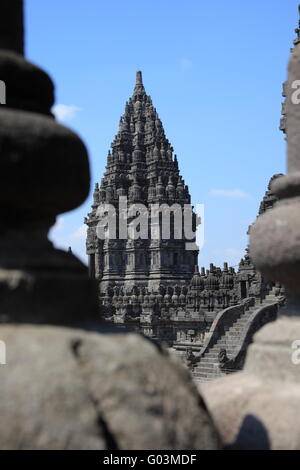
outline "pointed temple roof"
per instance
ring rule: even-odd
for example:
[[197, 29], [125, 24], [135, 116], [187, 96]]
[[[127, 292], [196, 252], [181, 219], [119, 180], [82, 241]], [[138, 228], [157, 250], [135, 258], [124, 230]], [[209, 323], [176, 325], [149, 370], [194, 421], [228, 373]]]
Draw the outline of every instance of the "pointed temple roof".
[[138, 70], [133, 93], [125, 106], [125, 111], [120, 120], [119, 129], [111, 145], [111, 149], [108, 153], [106, 170], [100, 184], [95, 187], [92, 211], [86, 220], [88, 226], [87, 251], [90, 256], [91, 272], [96, 272], [101, 281], [100, 289], [103, 294], [115, 283], [132, 287], [140, 284], [156, 290], [163, 285], [174, 282], [185, 285], [193, 277], [194, 267], [197, 263], [198, 249], [187, 250], [185, 235], [177, 238], [173, 218], [171, 223], [169, 235], [164, 236], [160, 219], [159, 226], [155, 226], [155, 233], [160, 234], [160, 238], [152, 237], [154, 227], [149, 227], [148, 237], [134, 240], [129, 237], [123, 239], [118, 237], [106, 240], [97, 240], [96, 228], [99, 218], [97, 208], [103, 203], [113, 205], [116, 211], [123, 210], [119, 203], [120, 197], [127, 197], [128, 206], [138, 203], [151, 211], [151, 204], [170, 206], [174, 204], [178, 206], [190, 205], [190, 197], [188, 188], [179, 172], [178, 160], [173, 154], [173, 149], [165, 134], [162, 123], [149, 95], [146, 94], [142, 78], [142, 72]]
[[99, 202], [104, 200], [111, 202], [121, 196], [130, 196], [130, 200], [138, 200], [145, 203], [152, 197], [161, 200], [169, 194], [173, 200], [177, 200], [177, 194], [182, 203], [190, 203], [190, 197], [188, 189], [179, 173], [177, 157], [173, 157], [173, 149], [169, 141], [166, 137], [162, 123], [149, 95], [147, 95], [143, 84], [142, 72], [137, 70], [136, 81], [132, 97], [126, 102], [125, 111], [120, 120], [119, 129], [111, 145], [112, 150], [108, 153], [106, 170], [99, 189]]
[[161, 120], [160, 120], [157, 112], [152, 103], [151, 97], [147, 95], [143, 84], [141, 71], [137, 71], [136, 76], [136, 81], [133, 94], [126, 104], [124, 113], [120, 120], [120, 124], [119, 131], [112, 145], [112, 148], [120, 144], [131, 144], [135, 149], [144, 146], [153, 146], [152, 151], [159, 157], [159, 151], [165, 150], [165, 157], [167, 151], [172, 152], [171, 146], [165, 135]]

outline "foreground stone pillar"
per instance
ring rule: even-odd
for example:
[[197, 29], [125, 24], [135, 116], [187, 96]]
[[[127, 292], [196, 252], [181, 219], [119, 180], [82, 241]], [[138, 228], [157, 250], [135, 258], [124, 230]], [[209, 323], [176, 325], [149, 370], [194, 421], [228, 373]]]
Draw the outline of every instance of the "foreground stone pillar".
[[0, 107], [0, 339], [6, 347], [6, 362], [0, 357], [0, 449], [209, 449], [218, 447], [218, 440], [210, 418], [187, 372], [156, 345], [136, 334], [127, 334], [102, 329], [98, 313], [96, 284], [88, 279], [87, 268], [71, 253], [55, 249], [48, 239], [48, 232], [58, 214], [74, 209], [85, 200], [89, 191], [89, 169], [87, 153], [84, 145], [77, 135], [55, 122], [51, 113], [54, 87], [46, 73], [23, 58], [22, 2], [18, 0], [1, 0], [0, 34], [0, 77], [7, 85], [7, 104]]
[[287, 292], [288, 300], [286, 308], [281, 310], [281, 315], [278, 320], [266, 326], [256, 335], [254, 343], [249, 349], [244, 371], [201, 387], [218, 429], [226, 446], [241, 449], [300, 449], [300, 423], [297, 417], [300, 413], [300, 354], [296, 352], [300, 345], [300, 105], [298, 89], [300, 82], [300, 46], [298, 44], [291, 57], [287, 87], [287, 130], [288, 152], [288, 175], [275, 179], [271, 189], [279, 198], [279, 202], [270, 210], [258, 218], [250, 232], [250, 255], [254, 263], [266, 278], [284, 285]]
[[49, 322], [59, 324], [79, 323], [99, 324], [99, 318], [95, 312], [96, 300], [96, 287], [87, 279], [85, 266], [75, 257], [53, 247], [47, 237], [49, 229], [54, 223], [58, 214], [74, 209], [86, 199], [89, 191], [89, 163], [86, 149], [82, 141], [70, 130], [57, 124], [50, 113], [54, 102], [54, 85], [49, 76], [41, 69], [25, 60], [23, 56], [23, 2], [19, 0], [3, 0], [1, 4], [0, 39], [0, 79], [6, 86], [6, 105], [0, 106], [0, 288], [1, 295], [0, 310], [0, 320], [15, 322], [29, 321], [41, 323]]
[[24, 49], [23, 28], [23, 0], [14, 0], [12, 3], [8, 0], [2, 0], [1, 3], [0, 28], [1, 32], [0, 39], [0, 49], [11, 50], [23, 54]]

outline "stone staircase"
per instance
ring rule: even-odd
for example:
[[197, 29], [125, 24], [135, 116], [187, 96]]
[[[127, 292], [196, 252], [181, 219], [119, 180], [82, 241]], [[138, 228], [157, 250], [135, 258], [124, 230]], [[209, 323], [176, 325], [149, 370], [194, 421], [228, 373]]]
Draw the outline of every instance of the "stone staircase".
[[[248, 328], [255, 311], [260, 311], [268, 305], [276, 304], [278, 300], [274, 293], [273, 289], [265, 298], [261, 304], [257, 302], [247, 310], [242, 313], [231, 326], [224, 326], [223, 332], [215, 342], [212, 347], [209, 347], [205, 350], [196, 366], [195, 365], [192, 373], [194, 380], [198, 382], [206, 382], [222, 376], [226, 375], [226, 371], [221, 370], [219, 360], [219, 354], [225, 348], [229, 361], [242, 344], [245, 334], [246, 328]], [[234, 370], [229, 371], [234, 373]]]

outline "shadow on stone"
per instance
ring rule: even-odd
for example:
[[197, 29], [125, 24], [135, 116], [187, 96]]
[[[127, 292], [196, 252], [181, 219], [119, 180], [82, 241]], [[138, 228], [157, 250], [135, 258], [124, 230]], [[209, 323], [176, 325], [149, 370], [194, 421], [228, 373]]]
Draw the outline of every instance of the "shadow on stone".
[[246, 415], [240, 429], [236, 439], [234, 443], [229, 445], [225, 447], [225, 450], [271, 450], [271, 445], [267, 430], [261, 421], [252, 415]]

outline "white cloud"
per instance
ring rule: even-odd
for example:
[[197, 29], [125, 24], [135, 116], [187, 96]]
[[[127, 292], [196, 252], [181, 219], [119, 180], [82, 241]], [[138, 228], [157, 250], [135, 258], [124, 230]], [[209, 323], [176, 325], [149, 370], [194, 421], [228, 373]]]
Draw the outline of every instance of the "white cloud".
[[78, 257], [86, 264], [86, 260], [85, 245], [87, 226], [83, 225], [79, 226], [76, 230], [72, 232], [67, 230], [68, 228], [63, 217], [59, 217], [56, 222], [56, 223], [52, 228], [49, 235], [49, 238], [52, 242], [56, 248], [67, 251], [70, 246], [74, 255]]
[[56, 220], [56, 222], [54, 226], [53, 226], [51, 230], [53, 230], [57, 231], [62, 230], [62, 229], [64, 226], [65, 219], [62, 217], [58, 217]]
[[232, 248], [228, 248], [224, 250], [224, 261], [227, 261], [231, 267], [232, 266], [237, 267], [239, 264], [241, 259], [244, 257], [245, 253], [244, 251], [238, 249]]
[[193, 64], [191, 60], [187, 58], [184, 57], [180, 59], [180, 64], [182, 69], [187, 70], [185, 69], [189, 69], [191, 68]]
[[50, 239], [58, 246], [63, 248], [67, 248], [72, 245], [77, 246], [86, 246], [84, 244], [87, 234], [87, 225], [82, 225], [72, 232], [66, 233], [64, 229], [66, 228], [64, 218], [58, 217], [56, 224], [52, 228], [50, 232]]
[[52, 108], [52, 111], [58, 121], [69, 121], [73, 120], [81, 109], [81, 108], [78, 107], [74, 105], [70, 105], [58, 104]]
[[221, 189], [213, 189], [208, 193], [212, 196], [221, 197], [225, 197], [238, 199], [242, 199], [251, 198], [250, 194], [242, 190], [238, 189], [229, 190]]
[[76, 231], [71, 234], [71, 238], [77, 240], [85, 240], [87, 235], [87, 226], [84, 224], [85, 225], [81, 225]]
[[232, 248], [229, 248], [225, 249], [225, 255], [230, 257], [239, 258], [241, 259], [243, 256], [243, 254], [240, 250]]

